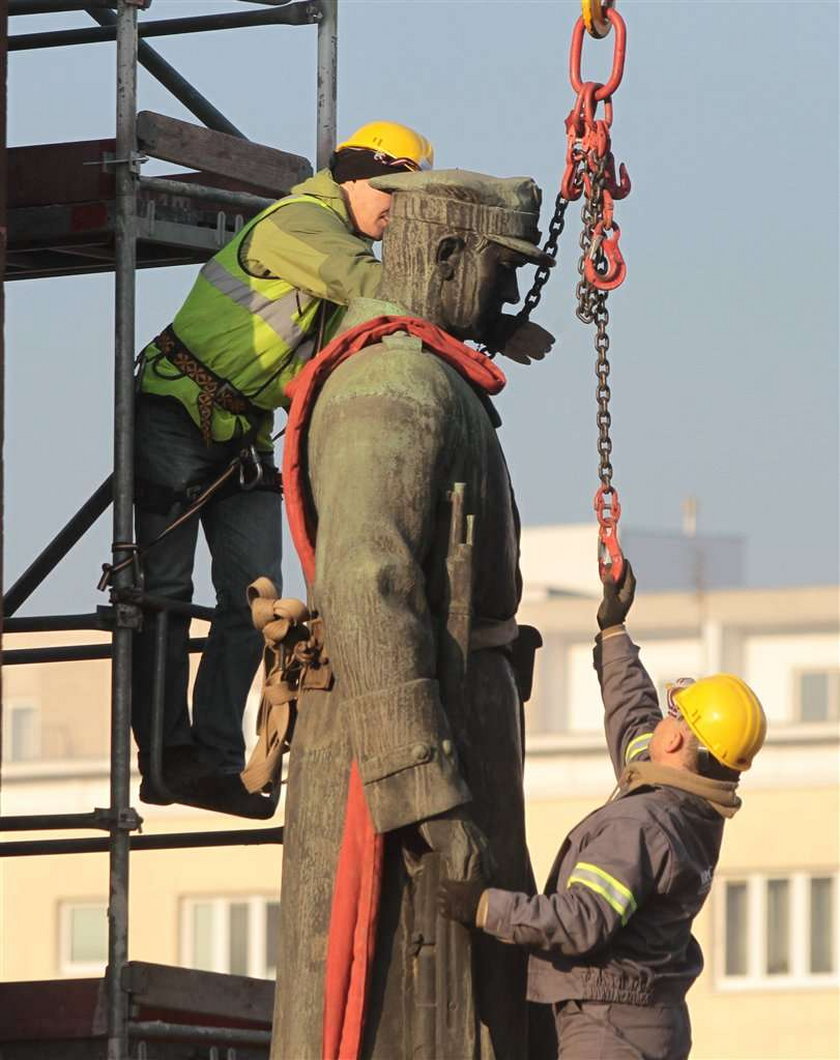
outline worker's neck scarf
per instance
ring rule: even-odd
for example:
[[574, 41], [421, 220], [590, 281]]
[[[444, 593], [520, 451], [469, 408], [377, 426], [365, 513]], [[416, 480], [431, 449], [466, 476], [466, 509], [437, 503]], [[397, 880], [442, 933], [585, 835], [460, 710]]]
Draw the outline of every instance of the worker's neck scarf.
[[648, 761], [630, 763], [620, 776], [617, 794], [623, 796], [642, 786], [657, 786], [662, 785], [676, 788], [705, 799], [724, 818], [731, 818], [741, 806], [741, 800], [735, 792], [739, 782], [713, 779], [685, 770], [671, 767]]

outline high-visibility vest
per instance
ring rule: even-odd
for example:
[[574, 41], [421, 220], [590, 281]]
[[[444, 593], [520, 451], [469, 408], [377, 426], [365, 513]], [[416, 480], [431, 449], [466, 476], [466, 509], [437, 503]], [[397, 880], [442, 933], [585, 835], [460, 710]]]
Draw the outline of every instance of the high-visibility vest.
[[[344, 311], [344, 306], [327, 310], [330, 304], [295, 287], [282, 278], [262, 278], [250, 275], [240, 264], [241, 245], [256, 225], [285, 206], [296, 202], [314, 203], [329, 211], [333, 208], [317, 196], [303, 195], [286, 197], [260, 213], [203, 266], [190, 293], [173, 321], [172, 329], [191, 355], [246, 398], [258, 410], [264, 410], [269, 426], [271, 410], [289, 405], [283, 389], [312, 355], [320, 330], [329, 336], [333, 319], [322, 320], [319, 310], [322, 305], [329, 318]], [[199, 426], [198, 385], [162, 356], [154, 342], [145, 349], [142, 392], [178, 398]], [[253, 426], [248, 418], [217, 408], [213, 412], [213, 439], [224, 442]]]

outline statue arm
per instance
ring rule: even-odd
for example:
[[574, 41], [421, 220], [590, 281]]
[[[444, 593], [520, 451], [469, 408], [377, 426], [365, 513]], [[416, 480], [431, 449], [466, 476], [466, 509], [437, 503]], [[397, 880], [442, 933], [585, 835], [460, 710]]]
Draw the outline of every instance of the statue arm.
[[446, 475], [458, 420], [449, 372], [411, 339], [404, 346], [372, 347], [340, 368], [328, 381], [316, 406], [309, 435], [310, 474], [318, 521], [314, 602], [324, 620], [325, 642], [374, 826], [380, 833], [424, 820], [468, 802], [470, 794], [457, 766], [452, 735], [440, 695], [434, 622], [427, 598], [423, 565], [432, 547], [439, 506], [447, 488]]

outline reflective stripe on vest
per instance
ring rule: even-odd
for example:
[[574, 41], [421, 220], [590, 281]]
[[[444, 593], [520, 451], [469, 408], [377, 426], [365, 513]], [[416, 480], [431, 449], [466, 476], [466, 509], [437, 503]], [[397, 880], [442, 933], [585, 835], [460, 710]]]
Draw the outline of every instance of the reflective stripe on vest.
[[626, 924], [630, 917], [637, 908], [637, 904], [631, 891], [617, 879], [595, 865], [579, 861], [574, 867], [567, 883], [567, 889], [574, 884], [583, 885], [603, 897], [621, 918], [622, 926]]
[[[330, 306], [326, 301], [299, 290], [282, 277], [252, 277], [238, 262], [243, 242], [257, 224], [291, 203], [312, 203], [334, 214], [346, 223], [336, 209], [318, 197], [304, 194], [288, 197], [273, 204], [250, 222], [198, 272], [193, 288], [173, 320], [173, 331], [195, 359], [266, 413], [286, 405], [285, 386], [313, 355], [322, 315], [322, 329], [328, 336], [345, 309], [338, 306], [332, 314], [323, 314], [321, 306]], [[195, 383], [162, 357], [154, 344], [148, 347], [142, 385], [143, 392], [176, 398], [184, 405], [195, 423], [201, 426], [197, 407], [198, 391]], [[244, 417], [216, 408], [213, 412], [213, 438], [223, 442], [250, 428]]]
[[624, 760], [626, 764], [643, 753], [647, 750], [651, 741], [653, 734], [651, 731], [637, 736], [628, 743], [625, 752]]
[[207, 262], [201, 271], [201, 275], [221, 293], [227, 296], [236, 304], [262, 319], [287, 346], [295, 348], [306, 334], [300, 327], [298, 321], [316, 299], [309, 295], [303, 295], [294, 288], [278, 299], [268, 299], [232, 274], [214, 258]]

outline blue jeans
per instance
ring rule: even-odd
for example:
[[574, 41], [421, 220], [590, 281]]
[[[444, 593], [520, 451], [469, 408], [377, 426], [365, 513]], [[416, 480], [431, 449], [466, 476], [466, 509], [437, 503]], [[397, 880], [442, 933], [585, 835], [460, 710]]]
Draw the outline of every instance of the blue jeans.
[[[170, 614], [166, 655], [163, 748], [194, 744], [221, 772], [239, 772], [244, 766], [243, 716], [247, 695], [262, 654], [262, 638], [253, 627], [245, 587], [258, 576], [267, 575], [281, 590], [282, 510], [280, 493], [267, 490], [235, 491], [222, 494], [142, 557], [145, 592], [191, 602], [199, 517], [212, 557], [211, 575], [216, 595], [215, 613], [194, 686], [191, 723], [187, 704], [189, 619]], [[135, 468], [139, 497], [135, 511], [137, 542], [142, 545], [156, 537], [190, 502], [172, 497], [191, 487], [206, 485], [218, 476], [242, 448], [242, 440], [207, 445], [186, 410], [175, 400], [141, 395], [136, 409]], [[139, 749], [140, 772], [147, 772], [150, 748], [154, 623], [147, 618], [144, 630], [135, 637], [132, 679], [132, 726]], [[260, 454], [265, 481], [273, 481], [276, 470], [271, 453]]]

